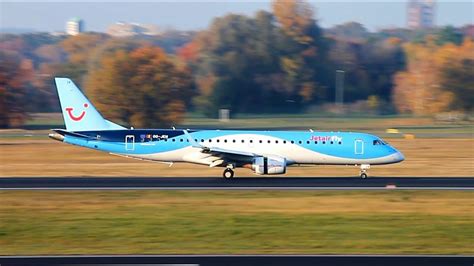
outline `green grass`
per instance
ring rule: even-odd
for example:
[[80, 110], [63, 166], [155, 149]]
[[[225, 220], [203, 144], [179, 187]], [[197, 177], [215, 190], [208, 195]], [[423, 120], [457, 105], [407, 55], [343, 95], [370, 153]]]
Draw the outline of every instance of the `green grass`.
[[57, 192], [43, 191], [29, 192], [0, 192], [0, 199], [3, 203], [0, 207], [0, 255], [41, 254], [213, 254], [253, 254], [257, 253], [320, 254], [474, 254], [474, 214], [474, 201], [471, 192], [396, 191], [382, 192], [318, 192], [250, 191], [228, 192], [192, 191], [102, 191], [93, 192], [75, 191]]

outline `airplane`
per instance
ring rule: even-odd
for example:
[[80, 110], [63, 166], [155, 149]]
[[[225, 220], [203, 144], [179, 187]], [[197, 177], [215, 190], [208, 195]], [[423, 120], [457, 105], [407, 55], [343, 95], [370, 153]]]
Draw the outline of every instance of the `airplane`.
[[285, 174], [288, 166], [297, 165], [352, 165], [360, 167], [360, 177], [366, 179], [371, 166], [397, 163], [404, 160], [404, 155], [399, 151], [377, 136], [365, 133], [347, 132], [291, 131], [222, 130], [156, 129], [129, 129], [105, 119], [71, 80], [67, 78], [56, 77], [55, 82], [66, 129], [52, 129], [55, 133], [48, 134], [50, 138], [70, 144], [131, 158], [168, 163], [184, 162], [224, 168], [223, 177], [229, 179], [234, 177], [234, 169], [238, 167], [248, 168], [258, 175], [272, 175]]

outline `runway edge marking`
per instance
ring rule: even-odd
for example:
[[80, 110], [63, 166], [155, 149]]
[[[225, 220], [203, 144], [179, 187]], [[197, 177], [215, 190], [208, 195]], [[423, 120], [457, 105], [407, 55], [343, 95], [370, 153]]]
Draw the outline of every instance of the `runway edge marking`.
[[266, 187], [22, 187], [8, 188], [0, 187], [0, 190], [8, 191], [9, 190], [385, 190], [389, 191], [400, 190], [468, 190], [466, 191], [474, 190], [474, 187], [398, 187], [394, 188], [380, 187], [270, 187], [264, 186]]

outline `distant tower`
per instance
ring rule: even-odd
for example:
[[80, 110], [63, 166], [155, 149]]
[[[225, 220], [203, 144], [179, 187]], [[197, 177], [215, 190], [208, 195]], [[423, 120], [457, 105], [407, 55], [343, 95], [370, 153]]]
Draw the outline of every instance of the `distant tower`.
[[82, 32], [84, 31], [84, 23], [82, 19], [76, 17], [69, 20], [66, 25], [66, 33], [69, 35], [77, 35]]
[[435, 5], [434, 0], [411, 0], [408, 2], [407, 19], [407, 24], [410, 29], [423, 29], [430, 28], [434, 27]]

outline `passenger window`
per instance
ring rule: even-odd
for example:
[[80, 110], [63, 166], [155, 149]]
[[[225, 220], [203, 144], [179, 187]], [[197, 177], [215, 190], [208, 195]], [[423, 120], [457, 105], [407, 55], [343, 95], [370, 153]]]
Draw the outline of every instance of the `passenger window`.
[[323, 140], [322, 144], [326, 144], [325, 140], [324, 142]]
[[331, 140], [330, 144], [334, 144], [333, 140], [332, 142]]
[[227, 139], [225, 139], [224, 142], [227, 143]]
[[237, 141], [234, 139], [233, 142], [234, 143]]
[[218, 139], [215, 141], [219, 143], [221, 141]]
[[317, 140], [316, 142], [315, 140], [314, 144], [318, 144]]
[[259, 143], [262, 143], [264, 141], [260, 140], [259, 139]]
[[277, 145], [279, 143], [277, 139], [275, 142]]
[[310, 141], [307, 141], [307, 144], [310, 144]]
[[339, 142], [337, 143], [341, 145], [342, 143], [343, 142]]
[[250, 140], [250, 143], [253, 143], [253, 140]]
[[204, 142], [204, 139], [201, 139], [201, 142]]
[[291, 144], [294, 144], [294, 141], [292, 139]]
[[244, 140], [242, 138], [241, 142], [244, 143]]
[[183, 139], [180, 139], [180, 142], [183, 142]]
[[284, 140], [283, 143], [286, 144], [286, 140]]
[[271, 143], [270, 139], [269, 141], [268, 139], [267, 143]]
[[212, 142], [212, 140], [210, 139], [207, 141]]
[[302, 144], [302, 141], [298, 141], [299, 144]]

